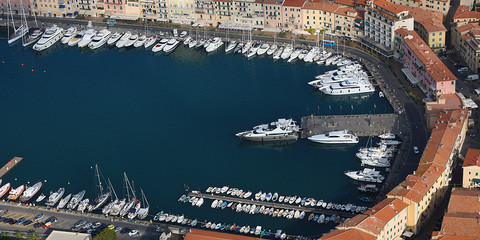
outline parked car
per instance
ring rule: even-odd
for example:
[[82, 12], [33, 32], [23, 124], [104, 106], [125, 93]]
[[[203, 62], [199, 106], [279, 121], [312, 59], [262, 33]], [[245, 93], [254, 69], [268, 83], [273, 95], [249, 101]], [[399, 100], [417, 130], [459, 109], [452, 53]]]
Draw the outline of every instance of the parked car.
[[43, 229], [47, 229], [51, 227], [53, 225], [52, 222], [47, 222], [43, 225]]
[[27, 222], [27, 219], [22, 217], [23, 218], [18, 219], [17, 223], [15, 224], [19, 225], [23, 224], [26, 220]]
[[118, 232], [122, 231], [122, 228], [118, 226], [113, 229], [115, 230], [113, 231]]
[[38, 222], [34, 224], [33, 227], [35, 228], [39, 228], [43, 226], [45, 224], [42, 222]]
[[419, 150], [417, 146], [415, 146], [414, 145], [413, 150], [415, 154], [419, 154]]
[[42, 218], [43, 220], [44, 214], [42, 213], [36, 216], [35, 217], [33, 220], [35, 222], [37, 222], [41, 220]]
[[86, 222], [85, 220], [81, 220], [77, 221], [74, 225], [74, 228], [78, 228], [84, 225]]
[[469, 71], [468, 67], [462, 67], [458, 69], [458, 72], [464, 73], [462, 72], [468, 72]]
[[95, 229], [101, 226], [102, 223], [100, 222], [95, 222], [92, 226], [93, 229]]
[[468, 75], [465, 79], [465, 80], [470, 81], [474, 81], [479, 80], [479, 75], [477, 74], [470, 74], [472, 75]]
[[130, 236], [136, 236], [140, 234], [140, 233], [137, 229], [133, 229], [127, 234]]
[[46, 221], [46, 222], [50, 222], [53, 223], [57, 222], [57, 218], [53, 216], [51, 217], [49, 217]]
[[30, 220], [25, 220], [27, 221], [23, 222], [23, 225], [26, 226], [32, 223], [34, 221]]
[[81, 228], [83, 229], [87, 229], [91, 227], [92, 225], [92, 223], [88, 222], [84, 224]]

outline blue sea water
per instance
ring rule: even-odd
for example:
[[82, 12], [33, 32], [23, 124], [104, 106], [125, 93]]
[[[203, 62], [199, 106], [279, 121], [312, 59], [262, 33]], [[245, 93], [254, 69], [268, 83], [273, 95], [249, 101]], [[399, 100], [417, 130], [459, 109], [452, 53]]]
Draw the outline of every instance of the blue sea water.
[[24, 161], [3, 178], [16, 186], [28, 182], [47, 181], [42, 191], [46, 193], [64, 186], [69, 194], [86, 188], [88, 196], [94, 197], [95, 185], [92, 167], [97, 163], [105, 176], [110, 178], [118, 194], [123, 195], [123, 172], [127, 173], [137, 189], [143, 189], [151, 205], [151, 215], [161, 210], [203, 220], [254, 226], [260, 225], [271, 230], [282, 229], [288, 233], [314, 236], [327, 231], [335, 225], [318, 225], [306, 221], [236, 213], [230, 210], [211, 209], [209, 200], [200, 208], [178, 203], [177, 199], [184, 193], [184, 185], [204, 191], [208, 186], [230, 186], [252, 191], [277, 192], [283, 195], [297, 195], [343, 203], [358, 203], [356, 185], [344, 176], [343, 171], [362, 168], [354, 155], [358, 147], [365, 145], [366, 138], [356, 145], [346, 146], [323, 146], [300, 140], [291, 145], [275, 146], [245, 142], [235, 137], [235, 133], [280, 118], [294, 118], [299, 122], [301, 116], [327, 114], [384, 113], [393, 112], [384, 98], [379, 98], [377, 93], [363, 97], [331, 97], [322, 95], [306, 84], [316, 75], [334, 68], [311, 64], [274, 61], [269, 57], [256, 57], [250, 60], [238, 54], [225, 54], [222, 50], [212, 54], [186, 48], [182, 45], [171, 55], [158, 54], [142, 49], [121, 50], [104, 48], [97, 52], [58, 45], [40, 54], [30, 48], [24, 49], [19, 43], [9, 46], [3, 39], [0, 43], [0, 134], [0, 157], [4, 162], [15, 156], [24, 156]]

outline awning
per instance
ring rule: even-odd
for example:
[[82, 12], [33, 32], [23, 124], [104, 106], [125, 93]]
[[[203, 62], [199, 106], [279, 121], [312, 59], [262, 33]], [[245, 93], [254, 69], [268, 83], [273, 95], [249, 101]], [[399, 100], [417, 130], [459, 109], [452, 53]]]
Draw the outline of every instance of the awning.
[[139, 16], [135, 15], [131, 15], [118, 14], [110, 16], [110, 19], [122, 20], [126, 20], [135, 21], [139, 19]]
[[471, 99], [465, 99], [464, 102], [466, 108], [477, 109], [478, 107], [478, 105]]
[[480, 183], [480, 179], [476, 178], [474, 178], [471, 180], [475, 183]]
[[414, 85], [418, 85], [419, 82], [417, 78], [415, 78], [408, 68], [403, 68], [402, 71], [406, 76], [409, 81]]

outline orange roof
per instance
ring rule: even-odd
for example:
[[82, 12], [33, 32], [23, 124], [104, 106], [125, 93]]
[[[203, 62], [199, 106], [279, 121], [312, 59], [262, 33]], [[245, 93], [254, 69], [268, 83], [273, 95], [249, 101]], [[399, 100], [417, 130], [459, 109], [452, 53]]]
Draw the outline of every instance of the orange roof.
[[420, 24], [425, 28], [427, 32], [447, 31], [446, 27], [443, 24], [443, 14], [440, 12], [422, 9], [423, 8], [417, 8], [406, 6], [402, 6], [407, 9], [408, 9], [409, 13], [410, 14], [414, 17], [414, 21], [419, 23]]
[[286, 0], [284, 1], [282, 6], [291, 7], [303, 7], [304, 3], [305, 5], [305, 0]]
[[476, 239], [480, 239], [477, 237], [480, 236], [480, 225], [478, 222], [479, 213], [446, 213], [443, 219], [441, 230], [439, 232], [440, 235], [450, 235], [468, 237], [476, 237]]
[[480, 168], [480, 161], [479, 163], [480, 155], [480, 149], [474, 149], [470, 148], [467, 153], [463, 164], [463, 167], [475, 166], [479, 166]]
[[431, 239], [444, 240], [478, 240], [478, 238], [474, 237], [470, 237], [454, 236], [444, 236], [437, 238], [433, 238]]
[[377, 8], [380, 8], [385, 10], [391, 13], [396, 15], [402, 12], [407, 11], [409, 11], [403, 6], [388, 2], [384, 0], [374, 0], [373, 3]]
[[470, 7], [468, 6], [462, 5], [460, 6], [459, 6], [453, 17], [453, 19], [454, 23], [456, 19], [479, 19], [480, 17], [480, 12], [472, 11], [470, 11]]
[[283, 2], [283, 0], [264, 0], [263, 4], [270, 4], [281, 5]]
[[344, 5], [348, 6], [353, 7], [355, 6], [354, 2], [356, 1], [352, 0], [335, 0], [334, 2], [338, 4]]
[[260, 240], [259, 238], [247, 237], [247, 236], [224, 233], [222, 233], [213, 231], [209, 231], [196, 229], [192, 229], [189, 233], [187, 233], [184, 239], [185, 240], [237, 240]]
[[470, 23], [457, 27], [454, 28], [460, 33], [464, 33], [470, 31], [470, 30], [480, 28], [480, 27], [479, 23], [475, 22], [476, 23]]
[[402, 28], [395, 31], [403, 36], [404, 36], [404, 41], [407, 46], [412, 50], [417, 58], [425, 65], [425, 69], [435, 82], [450, 81], [455, 81], [456, 79], [455, 75], [452, 73], [438, 57], [415, 31], [407, 30]]
[[367, 6], [368, 5], [366, 0], [357, 0], [356, 2], [355, 0], [355, 5], [360, 5]]
[[438, 97], [436, 102], [426, 102], [426, 106], [429, 113], [432, 114], [438, 114], [443, 110], [445, 110], [462, 109], [463, 107], [462, 103], [459, 97], [456, 93], [451, 93], [453, 94], [443, 94]]
[[480, 189], [474, 188], [470, 189], [460, 188], [453, 188], [452, 191], [448, 208], [448, 212], [457, 213], [480, 213], [480, 200], [479, 202]]
[[343, 240], [347, 239], [356, 240], [376, 240], [376, 237], [370, 234], [364, 232], [360, 230], [356, 229], [340, 230], [337, 229], [319, 238], [318, 240]]
[[351, 17], [358, 18], [360, 17], [359, 10], [352, 8], [348, 7], [344, 5], [337, 4], [327, 0], [317, 0], [319, 1], [311, 2], [306, 2], [302, 9], [304, 9], [321, 10], [326, 12], [337, 13], [335, 14]]

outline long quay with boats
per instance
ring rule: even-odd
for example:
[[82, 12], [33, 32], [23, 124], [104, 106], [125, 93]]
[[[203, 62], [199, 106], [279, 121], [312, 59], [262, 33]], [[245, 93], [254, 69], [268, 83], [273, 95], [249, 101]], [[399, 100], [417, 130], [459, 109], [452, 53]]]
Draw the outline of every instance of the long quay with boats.
[[385, 132], [390, 132], [398, 135], [405, 125], [405, 118], [397, 114], [361, 114], [359, 115], [342, 115], [308, 116], [301, 117], [301, 126], [302, 130], [301, 137], [306, 138], [315, 135], [333, 131], [342, 131], [346, 129], [355, 134], [359, 137], [376, 136]]
[[271, 208], [276, 208], [280, 209], [293, 210], [303, 211], [307, 213], [322, 214], [329, 215], [334, 215], [346, 218], [350, 218], [356, 215], [352, 213], [345, 211], [317, 208], [313, 208], [301, 206], [271, 202], [263, 201], [259, 201], [252, 199], [245, 199], [233, 197], [217, 195], [205, 193], [199, 193], [189, 192], [187, 195], [191, 197], [201, 197], [205, 199], [218, 200], [243, 204], [254, 204], [258, 206], [263, 206]]

